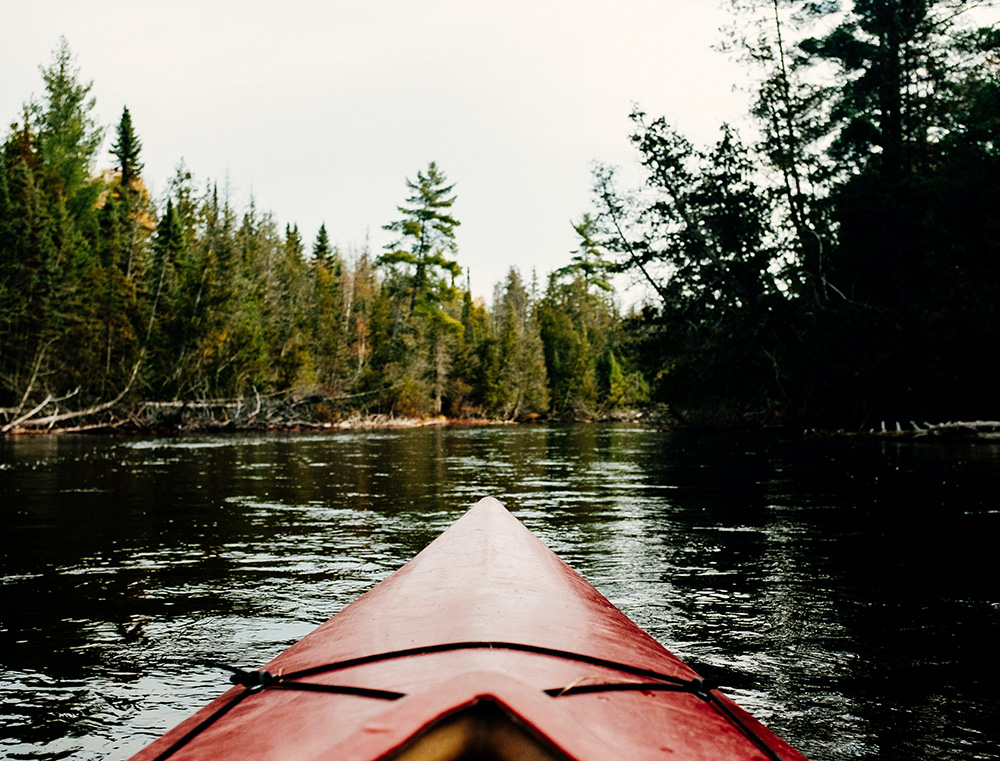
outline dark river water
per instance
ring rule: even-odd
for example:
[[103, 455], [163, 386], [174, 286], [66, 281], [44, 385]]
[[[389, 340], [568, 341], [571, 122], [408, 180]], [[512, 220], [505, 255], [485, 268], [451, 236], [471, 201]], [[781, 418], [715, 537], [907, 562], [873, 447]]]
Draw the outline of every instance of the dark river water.
[[1000, 669], [996, 653], [1000, 640], [1000, 446], [850, 439], [806, 439], [773, 434], [664, 432], [635, 427], [595, 426], [432, 429], [332, 434], [162, 438], [26, 437], [0, 439], [0, 756], [15, 759], [124, 759], [228, 687], [226, 674], [201, 664], [210, 660], [256, 669], [406, 561], [482, 496], [494, 496], [635, 621], [812, 759], [1000, 759]]

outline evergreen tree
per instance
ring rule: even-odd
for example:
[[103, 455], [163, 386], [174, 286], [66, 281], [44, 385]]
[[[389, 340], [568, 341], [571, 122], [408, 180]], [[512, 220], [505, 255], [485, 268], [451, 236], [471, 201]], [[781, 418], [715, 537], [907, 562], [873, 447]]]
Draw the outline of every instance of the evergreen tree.
[[561, 283], [554, 273], [550, 278], [547, 290], [538, 307], [538, 312], [551, 396], [551, 409], [556, 416], [567, 418], [586, 418], [598, 412], [598, 392], [596, 361], [601, 352], [598, 345], [606, 335], [594, 302], [583, 278], [578, 275], [567, 283]]
[[442, 412], [447, 391], [455, 339], [464, 330], [459, 317], [458, 290], [453, 282], [461, 273], [458, 263], [450, 257], [456, 253], [455, 229], [460, 223], [449, 213], [457, 197], [452, 194], [454, 187], [435, 163], [431, 161], [426, 172], [418, 172], [417, 179], [406, 183], [411, 193], [407, 200], [408, 206], [396, 207], [404, 217], [384, 227], [401, 235], [378, 260], [378, 265], [391, 270], [385, 282], [396, 299], [397, 306], [389, 351], [393, 357], [385, 367], [393, 369], [391, 383], [397, 394], [397, 408], [413, 413], [429, 408], [436, 413]]
[[9, 248], [0, 255], [4, 263], [0, 279], [5, 279], [19, 296], [12, 312], [5, 320], [13, 349], [4, 363], [13, 365], [5, 376], [13, 393], [26, 403], [36, 394], [60, 396], [75, 383], [86, 393], [90, 392], [85, 383], [91, 365], [80, 355], [92, 346], [94, 295], [90, 281], [101, 282], [92, 246], [97, 216], [89, 205], [75, 216], [67, 206], [64, 180], [46, 163], [40, 137], [32, 130], [28, 112], [22, 129], [16, 129], [5, 147], [9, 222], [6, 226]]
[[133, 129], [131, 118], [128, 108], [124, 107], [123, 112], [116, 131], [116, 138], [110, 153], [117, 159], [121, 185], [125, 188], [131, 188], [134, 181], [142, 172], [143, 165], [139, 160], [141, 144]]
[[[403, 265], [412, 270], [409, 276], [410, 304], [409, 309], [411, 313], [419, 306], [425, 316], [435, 315], [440, 304], [454, 297], [454, 281], [462, 272], [455, 259], [448, 258], [456, 253], [455, 228], [461, 224], [449, 213], [457, 197], [452, 194], [455, 184], [447, 184], [447, 178], [435, 163], [431, 161], [426, 172], [418, 172], [416, 181], [405, 181], [412, 194], [406, 199], [409, 206], [397, 207], [403, 218], [384, 226], [386, 230], [398, 233], [402, 237], [386, 246], [386, 251], [377, 262], [383, 266]], [[446, 274], [451, 276], [450, 283], [446, 278]]]
[[227, 334], [227, 348], [231, 362], [228, 371], [227, 387], [229, 395], [238, 396], [249, 394], [255, 389], [268, 389], [273, 376], [270, 360], [271, 340], [274, 336], [274, 265], [280, 242], [275, 234], [273, 219], [259, 213], [252, 198], [235, 235], [235, 243], [238, 252], [236, 269], [237, 295], [231, 306]]
[[461, 417], [470, 417], [483, 413], [486, 407], [485, 397], [489, 392], [498, 363], [494, 360], [496, 342], [490, 316], [482, 299], [473, 299], [467, 278], [467, 285], [462, 297], [461, 321], [464, 329], [456, 339], [456, 345], [453, 354], [453, 364], [449, 396], [451, 401], [450, 414]]
[[45, 334], [52, 295], [52, 274], [56, 266], [57, 254], [53, 237], [54, 227], [49, 211], [50, 203], [44, 192], [43, 167], [36, 134], [30, 129], [30, 116], [26, 112], [22, 128], [16, 126], [3, 148], [4, 180], [5, 189], [0, 227], [4, 243], [0, 248], [0, 295], [3, 299], [0, 315], [0, 382], [7, 407], [27, 401], [28, 392], [38, 389], [34, 380], [48, 376], [47, 357], [51, 356], [52, 336]]
[[325, 226], [321, 225], [313, 246], [312, 268], [314, 283], [313, 305], [314, 313], [312, 319], [316, 357], [317, 376], [321, 385], [331, 391], [341, 391], [345, 385], [348, 345], [347, 331], [349, 320], [345, 287], [344, 263], [337, 249], [331, 245]]
[[103, 349], [103, 377], [101, 397], [113, 396], [127, 384], [133, 367], [138, 362], [141, 331], [141, 315], [139, 307], [137, 284], [127, 265], [134, 246], [144, 246], [148, 231], [140, 225], [135, 212], [144, 205], [138, 193], [132, 204], [122, 199], [112, 190], [107, 193], [99, 213], [100, 233], [96, 242], [96, 249], [101, 268], [102, 289], [98, 292], [98, 283], [92, 283], [91, 287], [98, 301], [95, 319], [105, 329], [101, 342]]
[[34, 108], [37, 114], [39, 144], [45, 165], [51, 169], [61, 181], [61, 191], [72, 213], [81, 213], [95, 202], [100, 187], [91, 177], [94, 160], [103, 140], [104, 130], [97, 125], [91, 114], [95, 106], [95, 99], [89, 95], [93, 82], [79, 82], [79, 68], [65, 38], [61, 38], [49, 67], [41, 69], [46, 91], [43, 102]]
[[547, 411], [549, 403], [544, 349], [540, 330], [526, 289], [518, 272], [512, 268], [502, 289], [498, 288], [498, 296], [495, 300], [493, 320], [495, 338], [488, 354], [485, 399], [485, 408], [490, 415], [506, 419], [514, 419], [524, 415], [541, 414]]
[[271, 303], [270, 311], [274, 316], [274, 337], [270, 340], [275, 389], [280, 390], [309, 391], [316, 387], [316, 364], [313, 356], [311, 334], [313, 327], [310, 315], [313, 294], [309, 266], [304, 257], [304, 246], [297, 226], [290, 225], [286, 227], [284, 240], [277, 252], [273, 285], [269, 292]]
[[[646, 349], [661, 367], [670, 367], [670, 373], [660, 373], [660, 398], [668, 399], [674, 410], [688, 418], [716, 422], [767, 416], [779, 399], [782, 390], [774, 384], [775, 345], [783, 328], [782, 294], [777, 281], [781, 251], [770, 231], [772, 211], [770, 196], [756, 182], [754, 160], [733, 130], [724, 125], [720, 139], [711, 150], [699, 150], [660, 118], [647, 124], [641, 111], [631, 115], [638, 129], [632, 138], [646, 171], [646, 191], [641, 202], [636, 201], [630, 206], [610, 194], [607, 175], [599, 173], [597, 190], [609, 248], [618, 254], [622, 270], [641, 269], [654, 283], [661, 302], [655, 318], [659, 325], [655, 338], [647, 336]], [[604, 357], [604, 368], [610, 374], [618, 358]], [[634, 208], [634, 217], [622, 218], [621, 209]], [[612, 393], [609, 374], [605, 393]]]
[[605, 258], [603, 248], [597, 239], [602, 233], [598, 219], [590, 214], [585, 212], [580, 221], [572, 226], [580, 240], [580, 248], [574, 251], [570, 264], [558, 269], [555, 274], [560, 277], [581, 274], [588, 286], [592, 285], [608, 292], [613, 290], [608, 278], [615, 268], [614, 264]]
[[314, 261], [321, 264], [329, 269], [331, 257], [334, 255], [334, 250], [330, 242], [328, 234], [324, 223], [320, 227], [313, 245], [312, 254]]
[[185, 244], [181, 220], [172, 200], [168, 197], [167, 204], [158, 224], [153, 242], [153, 259], [151, 263], [150, 298], [149, 314], [145, 334], [144, 346], [150, 357], [147, 381], [156, 394], [165, 394], [167, 398], [172, 398], [177, 390], [172, 377], [178, 358], [180, 325], [174, 312], [173, 298], [177, 291], [175, 284], [177, 263], [185, 249]]

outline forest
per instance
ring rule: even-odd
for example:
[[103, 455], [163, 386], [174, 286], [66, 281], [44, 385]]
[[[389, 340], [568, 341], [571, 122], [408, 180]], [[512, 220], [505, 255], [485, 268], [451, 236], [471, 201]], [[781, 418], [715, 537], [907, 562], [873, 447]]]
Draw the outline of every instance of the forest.
[[[642, 180], [629, 188], [619, 167], [594, 166], [593, 206], [574, 221], [579, 243], [562, 268], [541, 275], [511, 270], [488, 304], [471, 296], [452, 217], [456, 185], [434, 161], [402, 182], [397, 218], [383, 224], [396, 238], [384, 251], [341, 250], [323, 225], [313, 238], [250, 204], [237, 210], [216, 182], [197, 183], [182, 162], [161, 198], [151, 198], [143, 179], [141, 130], [124, 107], [118, 124], [105, 128], [93, 119], [94, 101], [65, 39], [42, 70], [44, 93], [28, 101], [4, 138], [0, 160], [0, 431], [170, 425], [199, 409], [217, 425], [282, 421], [321, 426], [361, 415], [509, 420], [590, 419], [655, 407], [680, 425], [761, 425], [850, 430], [1000, 416], [1000, 381], [994, 369], [1000, 333], [1000, 28], [980, 22], [995, 4], [965, 0], [730, 0], [733, 21], [719, 44], [757, 77], [745, 125], [721, 125], [715, 144], [696, 146], [662, 117], [633, 108], [631, 141]], [[646, 284], [648, 300], [622, 314], [612, 285], [626, 275]], [[102, 150], [111, 152], [114, 169], [95, 171]]]

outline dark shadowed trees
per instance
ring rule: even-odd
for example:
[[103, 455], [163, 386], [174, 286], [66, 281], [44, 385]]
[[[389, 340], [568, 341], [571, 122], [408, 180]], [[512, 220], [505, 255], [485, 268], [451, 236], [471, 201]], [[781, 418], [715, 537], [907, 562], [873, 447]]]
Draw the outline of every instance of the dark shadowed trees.
[[746, 147], [729, 128], [713, 149], [704, 152], [671, 129], [664, 119], [648, 120], [637, 110], [633, 140], [647, 175], [644, 189], [619, 194], [611, 170], [598, 169], [595, 187], [601, 234], [621, 270], [633, 270], [651, 284], [657, 300], [629, 321], [640, 338], [647, 367], [658, 379], [658, 394], [686, 419], [721, 422], [781, 421], [828, 426], [870, 426], [882, 420], [900, 421], [998, 415], [1000, 390], [984, 359], [1000, 342], [1000, 326], [985, 290], [996, 278], [996, 144], [997, 30], [972, 28], [965, 11], [994, 5], [961, 0], [859, 0], [852, 4], [790, 0], [732, 0], [742, 18], [756, 20], [732, 39], [762, 74], [752, 109], [761, 139]]

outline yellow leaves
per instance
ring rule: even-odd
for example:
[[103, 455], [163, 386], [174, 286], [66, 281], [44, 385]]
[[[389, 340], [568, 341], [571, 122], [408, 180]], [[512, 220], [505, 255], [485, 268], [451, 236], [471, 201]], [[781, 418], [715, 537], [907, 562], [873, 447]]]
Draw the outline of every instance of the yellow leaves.
[[151, 233], [155, 231], [157, 223], [153, 211], [153, 207], [149, 195], [148, 190], [140, 177], [134, 178], [130, 187], [126, 188], [121, 184], [121, 172], [113, 169], [105, 169], [95, 180], [101, 184], [101, 190], [94, 203], [93, 208], [98, 211], [104, 209], [110, 201], [119, 203], [127, 200], [131, 201], [129, 218], [141, 229]]
[[224, 328], [210, 330], [205, 336], [201, 345], [201, 353], [206, 359], [220, 353], [221, 348], [225, 345], [228, 337], [228, 331]]

